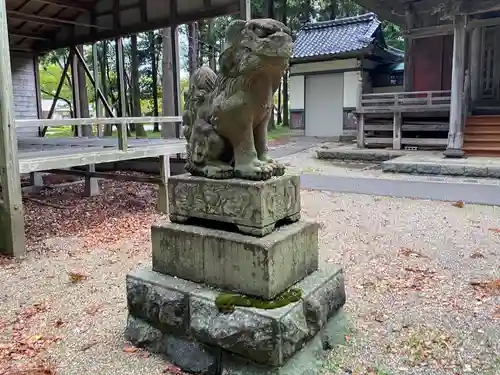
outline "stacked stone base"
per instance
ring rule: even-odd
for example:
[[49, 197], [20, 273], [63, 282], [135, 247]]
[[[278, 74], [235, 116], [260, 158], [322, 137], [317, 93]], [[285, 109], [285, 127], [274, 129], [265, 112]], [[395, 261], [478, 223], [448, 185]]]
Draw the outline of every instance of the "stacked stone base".
[[[275, 374], [308, 375], [319, 374], [322, 354], [339, 338], [343, 335], [336, 315], [345, 302], [344, 280], [341, 268], [330, 266], [318, 269], [318, 224], [300, 220], [300, 189], [298, 176], [282, 176], [266, 181], [248, 181], [235, 179], [224, 181], [211, 180], [192, 176], [176, 176], [169, 179], [170, 211], [173, 223], [165, 222], [152, 227], [153, 269], [138, 269], [127, 276], [127, 296], [129, 315], [126, 332], [127, 338], [134, 344], [164, 355], [171, 362], [187, 372], [206, 375]], [[231, 313], [221, 313], [215, 302], [220, 293], [234, 293], [269, 302], [291, 288], [299, 289], [303, 295], [300, 300], [275, 309], [261, 309], [236, 306]], [[186, 224], [192, 218], [206, 221], [203, 225]], [[283, 220], [296, 221], [285, 225], [279, 225]]]
[[303, 298], [299, 301], [278, 309], [267, 310], [241, 307], [237, 307], [234, 312], [228, 314], [220, 313], [214, 302], [220, 291], [199, 284], [144, 269], [138, 269], [127, 276], [127, 295], [129, 314], [126, 331], [127, 338], [135, 345], [165, 355], [168, 360], [185, 371], [203, 375], [256, 374], [314, 374], [321, 366], [321, 359], [324, 349], [328, 349], [344, 335], [335, 316], [345, 302], [344, 281], [341, 269], [330, 266], [314, 272], [295, 285], [303, 291]]

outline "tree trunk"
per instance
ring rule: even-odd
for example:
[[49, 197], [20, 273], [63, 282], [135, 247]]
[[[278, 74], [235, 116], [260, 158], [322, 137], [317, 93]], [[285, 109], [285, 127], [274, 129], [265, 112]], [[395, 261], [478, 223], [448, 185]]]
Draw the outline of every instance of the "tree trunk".
[[[152, 91], [153, 99], [153, 116], [157, 117], [159, 112], [158, 109], [158, 70], [156, 56], [156, 40], [154, 32], [150, 32], [150, 55], [152, 66], [152, 87], [153, 93]], [[155, 122], [154, 125], [154, 132], [160, 132], [159, 124]]]
[[[86, 74], [82, 64], [78, 61], [77, 74], [79, 93], [80, 116], [83, 118], [90, 118], [89, 108], [89, 104], [87, 88], [86, 83]], [[92, 126], [82, 126], [82, 136], [87, 137], [92, 135]], [[84, 49], [82, 45], [76, 47], [82, 56], [84, 56]]]
[[[167, 28], [162, 31], [163, 67], [162, 98], [162, 116], [175, 116], [176, 110], [175, 112], [174, 87], [176, 78], [173, 71], [173, 58], [174, 60], [172, 44], [176, 42], [172, 37], [172, 28]], [[172, 123], [163, 123], [161, 131], [162, 138], [176, 138], [176, 124]]]
[[331, 20], [335, 20], [337, 16], [337, 0], [330, 0], [329, 13], [329, 19]]
[[[283, 92], [283, 109], [282, 113], [283, 119], [282, 124], [285, 128], [290, 126], [289, 117], [289, 103], [288, 80], [288, 70], [283, 77], [283, 86], [282, 84]], [[287, 26], [288, 13], [287, 0], [283, 0], [283, 17], [282, 22]]]
[[198, 53], [197, 49], [198, 45], [198, 39], [196, 23], [195, 22], [188, 24], [188, 67], [189, 75], [192, 75], [197, 68], [197, 59]]
[[281, 115], [282, 109], [282, 83], [281, 81], [279, 87], [278, 91], [278, 95], [277, 118], [277, 123], [280, 124], [282, 123], [282, 113]]
[[[101, 85], [103, 94], [107, 101], [109, 99], [108, 86], [107, 71], [107, 67], [106, 60], [108, 53], [107, 45], [107, 41], [102, 41], [102, 51], [99, 57], [100, 72], [101, 78]], [[112, 136], [112, 124], [105, 124], [104, 129], [104, 136]]]
[[[140, 79], [139, 72], [139, 63], [137, 43], [137, 35], [135, 34], [131, 36], [131, 82], [132, 112], [133, 116], [137, 117], [141, 117], [141, 109], [140, 96], [141, 96], [139, 83]], [[136, 138], [147, 138], [147, 134], [144, 128], [143, 124], [135, 124]]]
[[[270, 18], [274, 18], [274, 0], [265, 0], [265, 12], [267, 17]], [[272, 98], [271, 117], [268, 124], [268, 130], [272, 130], [276, 129], [276, 124], [274, 114], [274, 94]]]
[[208, 55], [209, 66], [215, 73], [217, 70], [217, 63], [215, 47], [215, 40], [213, 26], [213, 19], [210, 19], [208, 25], [208, 44], [209, 42], [208, 51]]

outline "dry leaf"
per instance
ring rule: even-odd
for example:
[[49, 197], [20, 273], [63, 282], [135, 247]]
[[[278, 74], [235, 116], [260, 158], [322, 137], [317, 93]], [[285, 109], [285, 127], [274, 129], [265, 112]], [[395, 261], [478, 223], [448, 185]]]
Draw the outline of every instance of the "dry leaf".
[[458, 201], [456, 202], [455, 202], [451, 205], [458, 208], [463, 208], [464, 206], [464, 202], [462, 201]]
[[483, 254], [478, 250], [477, 250], [471, 254], [470, 257], [470, 258], [474, 259], [485, 258], [485, 255]]
[[490, 228], [489, 231], [496, 233], [500, 233], [500, 228]]
[[56, 320], [54, 324], [55, 327], [58, 328], [64, 325], [65, 324], [63, 320], [60, 318]]
[[89, 276], [85, 274], [77, 272], [68, 272], [69, 278], [71, 283], [77, 283], [85, 280], [89, 278]]
[[403, 247], [399, 249], [398, 254], [400, 254], [407, 257], [425, 258], [429, 258], [428, 257], [420, 252], [417, 251], [409, 248], [408, 248]]
[[134, 353], [138, 351], [138, 348], [131, 346], [125, 346], [123, 349], [124, 352], [129, 353]]
[[174, 375], [181, 375], [182, 373], [181, 369], [173, 365], [168, 365], [162, 372], [163, 374]]
[[101, 306], [97, 305], [91, 305], [85, 309], [85, 312], [90, 315], [96, 315], [100, 310]]

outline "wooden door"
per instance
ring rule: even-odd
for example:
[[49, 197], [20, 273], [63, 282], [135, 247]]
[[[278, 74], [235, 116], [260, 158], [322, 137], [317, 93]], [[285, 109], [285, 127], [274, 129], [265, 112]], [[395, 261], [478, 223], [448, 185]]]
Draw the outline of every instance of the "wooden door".
[[482, 102], [500, 102], [500, 26], [484, 27], [482, 33], [481, 58], [481, 80], [480, 93]]

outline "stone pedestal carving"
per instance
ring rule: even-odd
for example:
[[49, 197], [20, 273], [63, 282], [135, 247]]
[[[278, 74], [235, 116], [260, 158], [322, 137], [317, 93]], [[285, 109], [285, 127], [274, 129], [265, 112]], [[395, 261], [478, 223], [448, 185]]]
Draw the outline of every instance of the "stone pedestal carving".
[[[129, 314], [126, 331], [127, 338], [134, 344], [165, 355], [168, 360], [186, 371], [205, 375], [268, 374], [315, 374], [319, 369], [319, 358], [339, 333], [336, 315], [345, 302], [344, 280], [342, 270], [334, 266], [318, 267], [318, 223], [301, 220], [279, 224], [285, 218], [298, 218], [300, 214], [300, 189], [298, 176], [282, 176], [259, 182], [239, 180], [222, 181], [186, 175], [172, 177], [169, 181], [171, 216], [175, 220], [182, 216], [184, 224], [168, 222], [158, 224], [152, 227], [152, 242], [153, 260], [152, 269], [138, 269], [127, 275], [127, 295]], [[232, 313], [221, 313], [215, 302], [220, 293], [235, 293], [265, 300], [271, 300], [291, 288], [302, 291], [300, 300], [275, 309], [263, 309], [236, 306]], [[240, 224], [245, 228], [253, 227], [255, 235], [241, 233]], [[263, 236], [261, 229], [271, 226], [275, 229]]]

